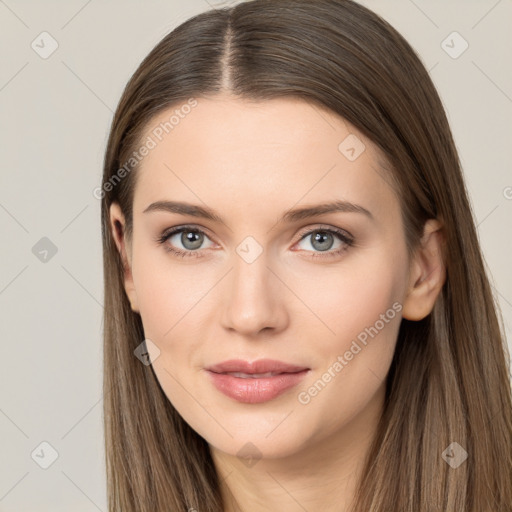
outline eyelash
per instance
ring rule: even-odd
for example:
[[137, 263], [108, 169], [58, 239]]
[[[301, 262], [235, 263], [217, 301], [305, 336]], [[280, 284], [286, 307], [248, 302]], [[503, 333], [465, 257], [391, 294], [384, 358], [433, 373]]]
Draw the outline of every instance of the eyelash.
[[[338, 256], [354, 245], [354, 238], [344, 231], [334, 228], [317, 227], [300, 233], [300, 238], [297, 243], [303, 240], [308, 236], [318, 232], [332, 234], [338, 237], [345, 245], [337, 250], [321, 251], [314, 252], [310, 257], [317, 258], [329, 258]], [[164, 249], [168, 252], [172, 253], [180, 257], [203, 257], [200, 250], [193, 250], [183, 251], [172, 247], [168, 244], [165, 244], [170, 237], [176, 234], [184, 232], [191, 232], [203, 234], [208, 236], [204, 231], [196, 227], [187, 225], [164, 231], [156, 240], [161, 245], [165, 245]]]

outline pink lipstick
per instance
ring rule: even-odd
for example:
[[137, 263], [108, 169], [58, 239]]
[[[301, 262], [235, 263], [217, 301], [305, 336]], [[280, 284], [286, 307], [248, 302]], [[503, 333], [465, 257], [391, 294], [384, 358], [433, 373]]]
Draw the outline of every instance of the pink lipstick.
[[310, 369], [304, 366], [294, 365], [275, 360], [261, 359], [251, 363], [243, 360], [229, 360], [206, 368], [214, 386], [226, 396], [243, 403], [261, 403], [274, 399], [289, 389], [297, 385], [303, 379]]

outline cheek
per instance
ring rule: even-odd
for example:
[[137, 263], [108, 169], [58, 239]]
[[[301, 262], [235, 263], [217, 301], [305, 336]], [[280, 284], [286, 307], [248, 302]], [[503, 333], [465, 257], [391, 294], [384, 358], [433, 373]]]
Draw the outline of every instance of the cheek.
[[178, 330], [186, 325], [189, 333], [200, 322], [198, 306], [204, 306], [209, 300], [208, 291], [212, 289], [216, 283], [215, 274], [207, 265], [189, 264], [180, 264], [162, 248], [154, 249], [141, 249], [137, 252], [134, 247], [132, 272], [138, 303], [146, 337], [166, 342], [172, 338]]
[[[384, 247], [381, 251], [369, 251], [363, 256], [353, 258], [328, 269], [311, 266], [308, 272], [300, 272], [300, 279], [294, 279], [294, 290], [315, 316], [306, 312], [308, 321], [302, 326], [308, 330], [315, 329], [327, 343], [322, 345], [328, 352], [343, 347], [367, 328], [374, 325], [384, 315], [384, 321], [394, 318], [399, 307], [391, 308], [402, 299], [405, 277], [405, 261], [401, 254], [387, 251]], [[378, 328], [387, 327], [388, 322], [383, 326], [379, 321]]]
[[[319, 416], [330, 419], [323, 425], [327, 429], [333, 429], [362, 410], [383, 383], [392, 360], [401, 319], [401, 298], [406, 275], [403, 255], [384, 251], [380, 252], [333, 270], [331, 277], [322, 281], [327, 284], [320, 290], [312, 286], [315, 281], [312, 276], [303, 282], [302, 293], [306, 293], [306, 288], [310, 289], [311, 307], [332, 332], [322, 338], [322, 342], [315, 345], [315, 374], [307, 386], [302, 388], [298, 399], [310, 413], [314, 410], [323, 411]], [[336, 412], [332, 411], [333, 403], [337, 404]]]

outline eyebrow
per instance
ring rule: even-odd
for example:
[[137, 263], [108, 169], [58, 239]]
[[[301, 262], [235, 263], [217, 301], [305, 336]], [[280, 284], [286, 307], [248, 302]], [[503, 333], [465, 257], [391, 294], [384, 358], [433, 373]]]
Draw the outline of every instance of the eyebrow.
[[[338, 200], [332, 202], [310, 206], [302, 207], [287, 211], [283, 216], [280, 222], [294, 222], [329, 213], [342, 212], [360, 213], [366, 215], [370, 220], [375, 220], [371, 212], [367, 209], [360, 205], [345, 201]], [[224, 223], [223, 219], [210, 208], [177, 201], [158, 201], [149, 205], [143, 212], [162, 211], [203, 218], [222, 223]]]

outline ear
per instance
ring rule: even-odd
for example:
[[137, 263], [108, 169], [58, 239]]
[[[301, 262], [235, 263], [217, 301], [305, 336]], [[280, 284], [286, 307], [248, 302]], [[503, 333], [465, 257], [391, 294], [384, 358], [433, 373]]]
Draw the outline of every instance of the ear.
[[426, 317], [432, 310], [446, 278], [446, 273], [443, 255], [444, 236], [441, 223], [435, 219], [429, 219], [425, 224], [420, 246], [417, 250], [411, 263], [408, 288], [403, 306], [402, 316], [409, 320], [418, 321]]
[[125, 232], [125, 218], [118, 203], [112, 203], [110, 207], [110, 225], [114, 241], [120, 254], [124, 272], [124, 285], [127, 296], [131, 305], [131, 309], [135, 312], [140, 313], [138, 306], [136, 291], [134, 286], [131, 268], [131, 251], [127, 251], [127, 246], [130, 246], [131, 242], [127, 238]]

